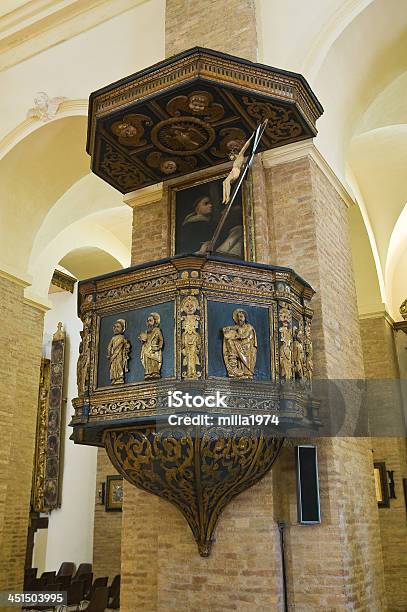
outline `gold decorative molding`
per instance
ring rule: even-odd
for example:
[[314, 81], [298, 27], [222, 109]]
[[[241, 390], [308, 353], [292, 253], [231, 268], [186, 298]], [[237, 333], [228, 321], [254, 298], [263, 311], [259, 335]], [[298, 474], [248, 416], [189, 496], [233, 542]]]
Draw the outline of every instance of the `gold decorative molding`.
[[397, 322], [394, 323], [394, 328], [396, 331], [400, 331], [400, 330], [407, 334], [407, 299], [405, 299], [401, 305], [399, 310], [401, 315], [403, 319], [403, 321]]
[[282, 164], [288, 163], [305, 157], [309, 157], [315, 162], [348, 207], [355, 205], [356, 201], [348, 189], [342, 182], [328, 163], [322, 154], [314, 144], [312, 138], [304, 141], [289, 144], [282, 147], [264, 152], [261, 154], [264, 167], [269, 168]]
[[57, 269], [55, 269], [52, 277], [51, 284], [62, 289], [71, 293], [73, 293], [75, 284], [78, 280], [76, 278], [65, 273]]
[[404, 320], [407, 320], [407, 298], [406, 298], [401, 305], [399, 310], [401, 315]]

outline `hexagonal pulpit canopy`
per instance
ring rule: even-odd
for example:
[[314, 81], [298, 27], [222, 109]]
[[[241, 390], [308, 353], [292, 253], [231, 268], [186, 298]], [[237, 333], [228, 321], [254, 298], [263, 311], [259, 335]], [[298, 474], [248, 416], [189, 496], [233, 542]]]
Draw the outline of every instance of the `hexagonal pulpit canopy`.
[[270, 121], [257, 151], [265, 150], [313, 137], [317, 133], [315, 125], [324, 110], [302, 75], [255, 63], [208, 49], [195, 47], [94, 92], [90, 95], [87, 151], [91, 156], [92, 171], [121, 192], [126, 193], [169, 179], [227, 162], [236, 154], [260, 122], [266, 118]]

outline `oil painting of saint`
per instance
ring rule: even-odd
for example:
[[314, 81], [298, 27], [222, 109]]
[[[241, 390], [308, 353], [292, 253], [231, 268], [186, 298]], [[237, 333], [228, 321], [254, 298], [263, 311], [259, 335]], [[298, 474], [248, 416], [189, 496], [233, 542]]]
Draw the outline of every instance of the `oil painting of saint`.
[[[224, 209], [222, 202], [223, 194], [223, 179], [210, 180], [187, 188], [175, 190], [173, 197], [173, 254], [202, 254], [206, 253], [215, 230]], [[245, 259], [243, 198], [240, 191], [229, 213], [214, 250], [218, 254], [228, 257], [233, 257], [241, 259]]]

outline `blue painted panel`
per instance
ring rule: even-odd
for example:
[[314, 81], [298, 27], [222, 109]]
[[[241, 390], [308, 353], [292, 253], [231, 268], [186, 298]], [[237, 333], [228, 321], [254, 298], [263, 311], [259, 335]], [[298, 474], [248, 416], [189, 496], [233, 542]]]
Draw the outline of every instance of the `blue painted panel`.
[[237, 308], [241, 308], [247, 312], [248, 316], [248, 321], [256, 330], [258, 344], [256, 365], [255, 369], [254, 380], [268, 380], [271, 378], [270, 363], [270, 337], [269, 314], [267, 307], [253, 306], [242, 303], [227, 303], [208, 300], [207, 304], [208, 322], [207, 320], [208, 338], [208, 376], [227, 377], [226, 367], [224, 363], [222, 350], [223, 340], [222, 327], [229, 326], [235, 324], [232, 317], [233, 311]]
[[144, 381], [144, 369], [140, 359], [141, 343], [137, 336], [146, 329], [146, 319], [149, 313], [156, 312], [160, 314], [161, 320], [160, 325], [164, 340], [163, 353], [163, 361], [161, 373], [162, 378], [175, 376], [174, 367], [174, 301], [159, 304], [106, 316], [101, 318], [100, 325], [98, 369], [98, 387], [110, 385], [109, 366], [107, 355], [108, 344], [113, 335], [112, 328], [115, 321], [119, 319], [126, 319], [125, 337], [130, 341], [131, 345], [130, 359], [128, 363], [129, 372], [125, 374], [125, 383]]

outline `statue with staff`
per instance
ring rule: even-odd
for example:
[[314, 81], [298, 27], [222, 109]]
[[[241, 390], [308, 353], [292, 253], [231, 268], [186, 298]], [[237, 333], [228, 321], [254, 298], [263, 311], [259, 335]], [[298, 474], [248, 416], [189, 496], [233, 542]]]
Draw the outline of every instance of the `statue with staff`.
[[[226, 207], [222, 214], [213, 236], [206, 249], [206, 253], [211, 254], [216, 250], [215, 247], [228, 215], [235, 200], [237, 194], [253, 162], [255, 154], [268, 123], [268, 119], [265, 119], [262, 123], [258, 125], [255, 131], [244, 144], [234, 160], [232, 168], [229, 174], [223, 182], [223, 203]], [[245, 160], [245, 154], [251, 143], [252, 144], [250, 153]]]

